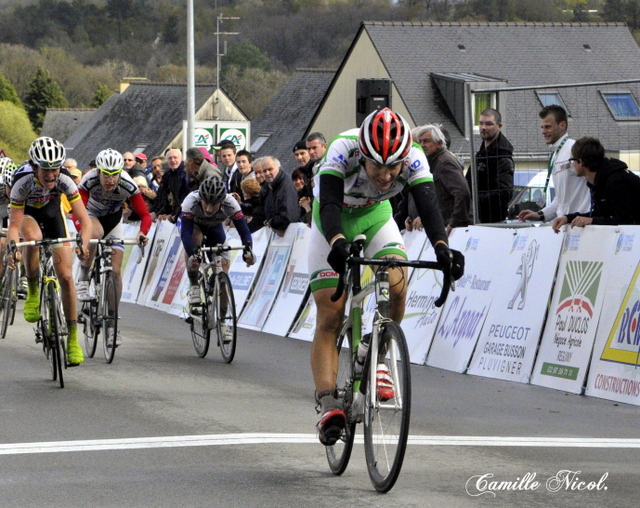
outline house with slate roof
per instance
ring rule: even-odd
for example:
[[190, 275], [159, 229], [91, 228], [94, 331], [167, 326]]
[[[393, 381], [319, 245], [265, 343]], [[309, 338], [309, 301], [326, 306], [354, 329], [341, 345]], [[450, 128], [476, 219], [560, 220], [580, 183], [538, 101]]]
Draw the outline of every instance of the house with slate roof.
[[95, 112], [96, 108], [47, 108], [40, 135], [51, 137], [57, 140], [64, 141], [74, 132], [80, 128]]
[[313, 69], [298, 69], [293, 76], [276, 94], [256, 119], [251, 123], [251, 150], [256, 157], [271, 155], [279, 159], [283, 168], [290, 171], [296, 166], [292, 150], [295, 143], [303, 139], [312, 132], [309, 128], [314, 122], [315, 117], [335, 75], [335, 70]]
[[[619, 23], [543, 23], [363, 22], [311, 122], [305, 132], [322, 131], [328, 139], [356, 125], [356, 80], [374, 78], [391, 80], [391, 106], [414, 126], [438, 122], [451, 133], [452, 150], [468, 162], [470, 152], [478, 151], [480, 140], [469, 121], [475, 106], [473, 90], [484, 90], [492, 104], [503, 114], [503, 131], [515, 147], [516, 167], [520, 169], [532, 160], [546, 169], [548, 151], [539, 133], [538, 112], [547, 103], [562, 102], [570, 114], [569, 133], [574, 138], [586, 135], [598, 136], [614, 156], [624, 156], [634, 170], [640, 148], [640, 50], [625, 24]], [[530, 89], [516, 94], [504, 89], [530, 86], [549, 85], [538, 90]], [[598, 84], [613, 81], [617, 84]]]
[[[64, 141], [68, 156], [76, 159], [79, 167], [86, 168], [100, 150], [110, 147], [121, 152], [145, 153], [149, 158], [164, 153], [167, 148], [174, 147], [182, 148], [183, 121], [187, 118], [187, 84], [135, 82], [122, 84], [120, 91], [111, 95], [93, 115], [78, 129]], [[220, 89], [216, 90], [215, 85], [195, 85], [195, 120], [244, 121], [249, 120], [233, 101]]]

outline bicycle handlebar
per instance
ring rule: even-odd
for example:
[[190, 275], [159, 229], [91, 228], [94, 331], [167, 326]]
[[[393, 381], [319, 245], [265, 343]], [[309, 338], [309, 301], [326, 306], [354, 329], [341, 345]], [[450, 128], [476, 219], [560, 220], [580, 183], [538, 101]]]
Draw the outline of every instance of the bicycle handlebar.
[[12, 241], [11, 243], [12, 247], [18, 248], [22, 247], [48, 245], [53, 245], [63, 243], [72, 242], [76, 242], [78, 238], [74, 237], [63, 238], [51, 239], [45, 239], [28, 241], [24, 241], [16, 243]]
[[[441, 293], [434, 303], [435, 307], [441, 307], [447, 299], [451, 286], [451, 280], [450, 267], [444, 267], [436, 261], [428, 261], [418, 260], [412, 261], [395, 258], [388, 258], [372, 259], [359, 257], [364, 240], [357, 237], [363, 235], [358, 235], [351, 246], [351, 256], [346, 260], [347, 265], [365, 265], [382, 266], [387, 268], [402, 267], [408, 267], [439, 270], [443, 272], [443, 281]], [[346, 271], [339, 275], [338, 285], [334, 294], [330, 297], [332, 302], [336, 302], [343, 294], [346, 285], [345, 281]]]

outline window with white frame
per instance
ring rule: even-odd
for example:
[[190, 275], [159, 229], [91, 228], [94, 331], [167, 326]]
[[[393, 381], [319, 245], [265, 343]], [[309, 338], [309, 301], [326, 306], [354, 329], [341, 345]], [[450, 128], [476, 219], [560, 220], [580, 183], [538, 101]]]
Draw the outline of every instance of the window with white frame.
[[565, 109], [570, 117], [568, 109], [565, 104], [559, 92], [555, 91], [536, 91], [537, 95], [543, 107], [554, 105], [558, 105]]
[[617, 120], [640, 120], [640, 108], [634, 96], [629, 92], [604, 92], [600, 91], [601, 95], [614, 118]]
[[476, 93], [472, 94], [472, 106], [474, 126], [474, 133], [479, 135], [479, 119], [480, 115], [485, 109], [490, 108], [496, 109], [497, 105], [497, 93], [493, 92], [483, 92], [481, 93]]

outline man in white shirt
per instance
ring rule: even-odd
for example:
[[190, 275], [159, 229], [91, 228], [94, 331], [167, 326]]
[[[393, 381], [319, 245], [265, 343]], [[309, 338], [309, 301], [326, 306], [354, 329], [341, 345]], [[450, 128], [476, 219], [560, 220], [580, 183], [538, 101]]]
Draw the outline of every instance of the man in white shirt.
[[538, 212], [530, 210], [522, 210], [518, 217], [520, 221], [530, 220], [534, 221], [551, 222], [556, 218], [572, 213], [585, 213], [589, 211], [591, 204], [590, 192], [584, 178], [579, 177], [570, 161], [572, 145], [576, 142], [567, 135], [568, 121], [566, 111], [560, 105], [550, 105], [542, 109], [539, 114], [542, 133], [545, 142], [550, 146], [551, 152], [548, 165], [548, 173], [542, 198], [544, 200], [549, 189], [549, 182], [552, 177], [556, 193], [553, 201]]

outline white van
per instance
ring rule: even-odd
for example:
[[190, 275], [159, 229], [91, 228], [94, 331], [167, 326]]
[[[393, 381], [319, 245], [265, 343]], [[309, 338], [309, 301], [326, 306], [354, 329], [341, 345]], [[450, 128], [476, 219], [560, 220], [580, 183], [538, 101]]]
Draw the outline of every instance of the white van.
[[[536, 172], [526, 186], [514, 186], [514, 193], [508, 207], [508, 215], [507, 220], [517, 220], [518, 214], [523, 210], [529, 210], [538, 211], [542, 209], [539, 203], [540, 198], [543, 196], [547, 175], [547, 170]], [[546, 194], [546, 202], [545, 206], [551, 203], [555, 195], [555, 191], [552, 178], [550, 178], [548, 191]]]

